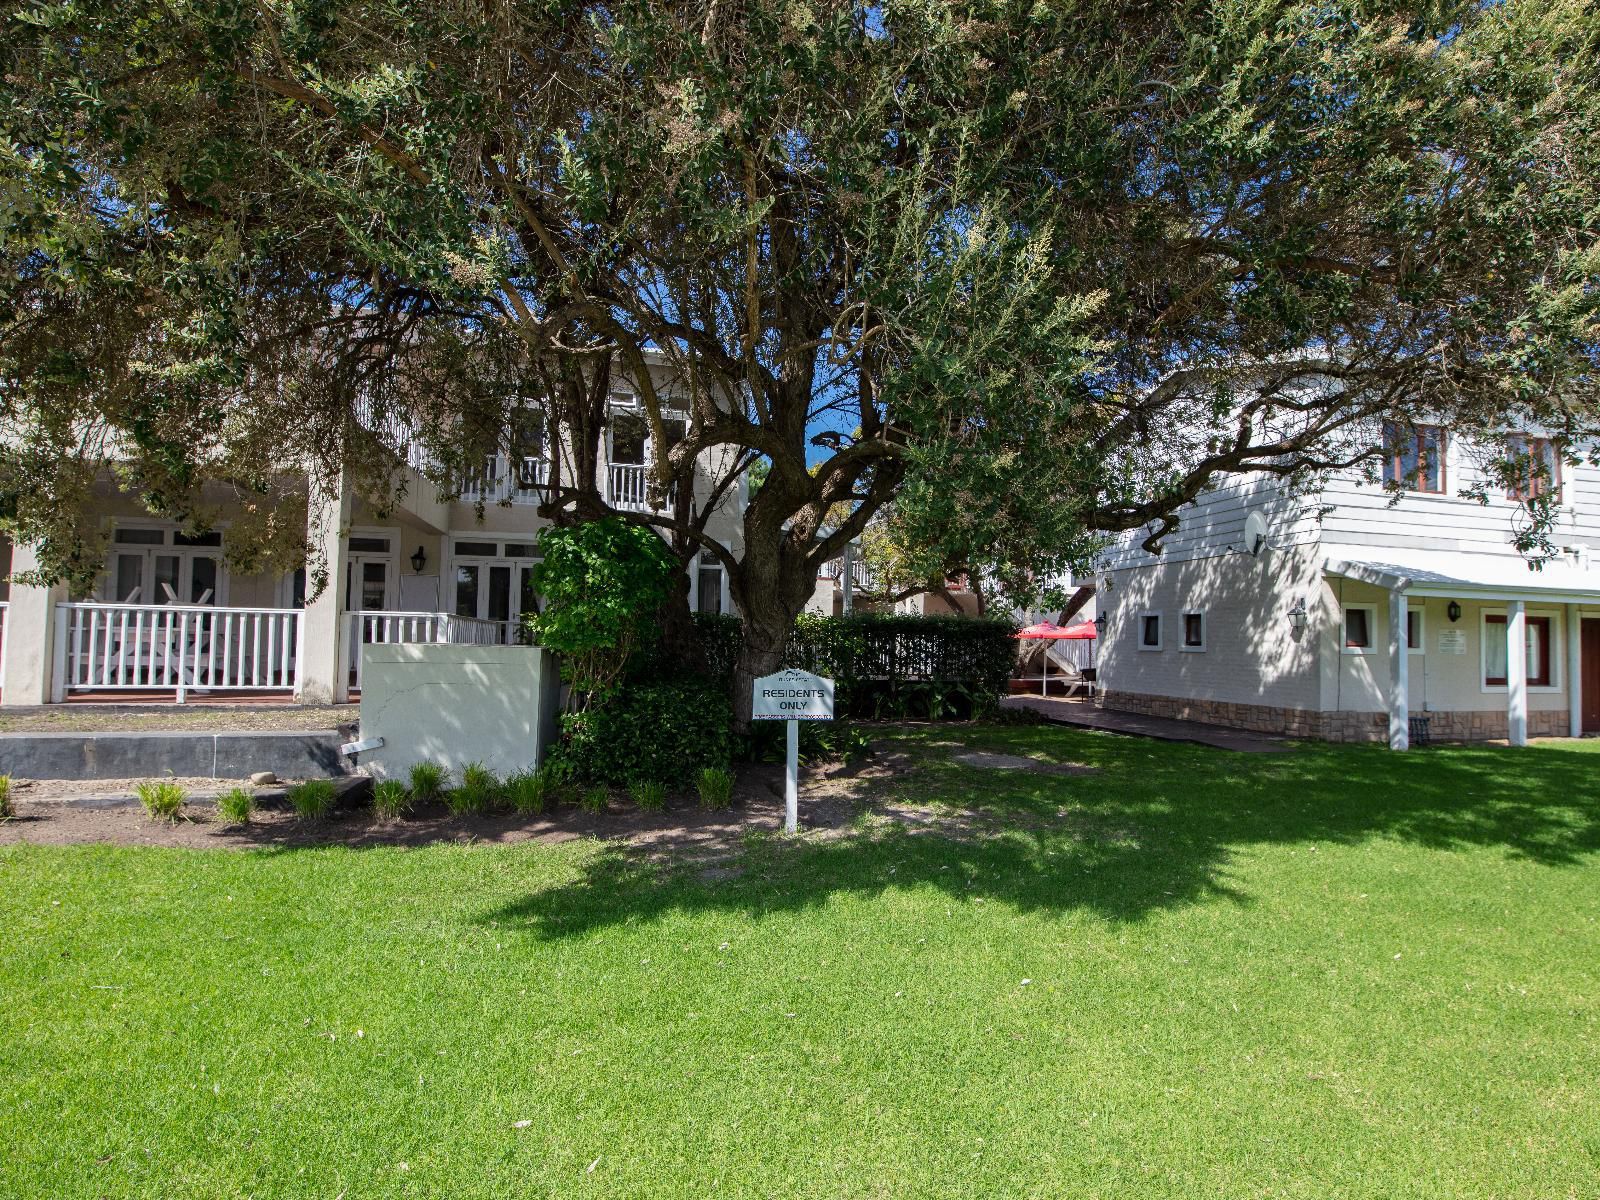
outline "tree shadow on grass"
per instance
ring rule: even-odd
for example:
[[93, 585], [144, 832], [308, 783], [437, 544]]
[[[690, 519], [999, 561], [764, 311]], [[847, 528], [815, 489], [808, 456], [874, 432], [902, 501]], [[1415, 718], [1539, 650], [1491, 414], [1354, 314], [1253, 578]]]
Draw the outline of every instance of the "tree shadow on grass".
[[1560, 869], [1600, 852], [1600, 757], [1570, 749], [1447, 748], [1398, 756], [1378, 748], [1304, 747], [1292, 754], [1259, 756], [1058, 730], [977, 729], [965, 735], [967, 748], [1027, 753], [1094, 766], [1099, 773], [1079, 778], [961, 766], [945, 742], [936, 754], [923, 747], [868, 806], [881, 816], [852, 831], [805, 839], [758, 839], [741, 853], [717, 864], [652, 862], [624, 845], [608, 846], [585, 863], [578, 880], [533, 893], [484, 914], [483, 920], [526, 924], [546, 938], [562, 938], [615, 924], [647, 921], [675, 911], [724, 910], [760, 915], [804, 910], [843, 896], [870, 897], [891, 888], [933, 886], [962, 901], [980, 897], [1026, 912], [1085, 912], [1116, 921], [1136, 921], [1155, 911], [1221, 899], [1243, 904], [1253, 899], [1232, 875], [1235, 855], [1251, 847], [1391, 839], [1428, 849], [1499, 848], [1508, 857]]

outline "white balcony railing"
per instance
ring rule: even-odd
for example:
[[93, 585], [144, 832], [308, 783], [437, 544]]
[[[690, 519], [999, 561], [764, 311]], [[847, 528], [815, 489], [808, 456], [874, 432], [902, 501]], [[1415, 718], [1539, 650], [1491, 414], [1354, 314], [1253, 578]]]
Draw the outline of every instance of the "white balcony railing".
[[[877, 589], [877, 576], [860, 558], [852, 558], [852, 587], [870, 591]], [[819, 572], [819, 577], [839, 581], [843, 574], [843, 556], [825, 562]]]
[[472, 503], [498, 504], [503, 503], [532, 505], [540, 502], [542, 488], [547, 485], [549, 477], [549, 461], [543, 458], [528, 456], [513, 461], [502, 454], [487, 457], [483, 472], [464, 480], [460, 499]]
[[362, 686], [362, 646], [370, 644], [413, 643], [488, 645], [506, 644], [512, 639], [513, 630], [510, 622], [462, 616], [441, 612], [361, 610], [347, 613], [351, 677], [356, 688]]
[[607, 502], [614, 508], [640, 512], [660, 511], [674, 505], [677, 489], [676, 481], [669, 487], [662, 505], [652, 505], [649, 501], [650, 479], [648, 466], [636, 464], [614, 464], [608, 466], [608, 485]]
[[57, 701], [65, 691], [173, 690], [181, 704], [189, 691], [293, 691], [297, 683], [301, 621], [300, 610], [96, 603], [71, 603], [58, 605], [56, 657]]

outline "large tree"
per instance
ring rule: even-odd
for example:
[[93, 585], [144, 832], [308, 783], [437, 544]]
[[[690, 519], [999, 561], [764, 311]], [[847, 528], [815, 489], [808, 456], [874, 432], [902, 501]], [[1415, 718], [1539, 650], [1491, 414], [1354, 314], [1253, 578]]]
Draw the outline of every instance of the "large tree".
[[[629, 378], [657, 435], [654, 480], [668, 510], [649, 516], [683, 558], [705, 548], [723, 559], [746, 632], [741, 678], [771, 670], [818, 569], [887, 504], [932, 571], [970, 563], [1040, 578], [1089, 553], [1098, 533], [1147, 527], [1157, 542], [1181, 506], [1224, 472], [1303, 473], [1371, 455], [1377, 421], [1424, 418], [1486, 433], [1537, 422], [1576, 447], [1594, 433], [1598, 287], [1596, 16], [1586, 3], [917, 3], [396, 0], [238, 5], [11, 1], [0, 59], [0, 189], [6, 269], [0, 326], [6, 515], [17, 536], [43, 540], [50, 570], [87, 570], [94, 556], [76, 517], [91, 473], [108, 458], [155, 510], [192, 516], [203, 479], [225, 479], [270, 514], [271, 464], [297, 457], [316, 470], [355, 468], [380, 493], [406, 440], [421, 440], [442, 487], [496, 434], [512, 395], [537, 396], [573, 451], [554, 477], [545, 511], [563, 520], [605, 512], [593, 465], [612, 377]], [[706, 512], [755, 458], [768, 465], [735, 547], [708, 538]], [[709, 450], [725, 465], [709, 499], [672, 486]], [[682, 439], [663, 437], [673, 407], [689, 413]]]

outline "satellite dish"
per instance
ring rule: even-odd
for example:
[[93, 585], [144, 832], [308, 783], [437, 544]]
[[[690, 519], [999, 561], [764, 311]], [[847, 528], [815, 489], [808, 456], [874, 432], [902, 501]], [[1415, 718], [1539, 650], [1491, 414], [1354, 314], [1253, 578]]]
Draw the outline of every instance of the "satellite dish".
[[1252, 510], [1247, 514], [1244, 525], [1243, 543], [1245, 549], [1252, 557], [1256, 557], [1267, 544], [1268, 525], [1263, 515], [1257, 510]]

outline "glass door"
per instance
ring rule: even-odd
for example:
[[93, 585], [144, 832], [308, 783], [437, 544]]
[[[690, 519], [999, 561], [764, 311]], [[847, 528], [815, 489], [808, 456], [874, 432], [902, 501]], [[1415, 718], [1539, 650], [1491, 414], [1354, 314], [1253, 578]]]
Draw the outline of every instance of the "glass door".
[[390, 564], [388, 559], [351, 556], [347, 583], [346, 608], [351, 610], [372, 611], [383, 611], [389, 607], [389, 592]]

